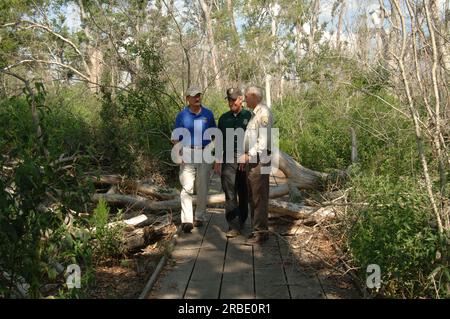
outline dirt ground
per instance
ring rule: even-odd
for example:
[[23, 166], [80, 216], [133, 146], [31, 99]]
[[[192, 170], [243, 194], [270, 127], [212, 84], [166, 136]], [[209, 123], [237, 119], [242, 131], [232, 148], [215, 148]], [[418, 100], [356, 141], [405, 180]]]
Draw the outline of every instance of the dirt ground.
[[110, 260], [105, 262], [98, 266], [94, 267], [94, 274], [95, 280], [88, 291], [86, 298], [95, 299], [137, 299], [156, 268], [163, 255], [167, 253], [171, 237], [176, 231], [176, 227], [174, 225], [168, 232], [166, 236], [159, 241], [148, 246], [133, 255], [126, 256], [122, 259], [118, 260]]

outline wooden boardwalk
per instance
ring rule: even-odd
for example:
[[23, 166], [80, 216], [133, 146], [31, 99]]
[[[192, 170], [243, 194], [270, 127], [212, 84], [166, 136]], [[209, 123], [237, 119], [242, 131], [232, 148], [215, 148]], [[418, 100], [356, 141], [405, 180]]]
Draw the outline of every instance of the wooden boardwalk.
[[[224, 215], [223, 209], [209, 209], [207, 221], [203, 227], [194, 229], [190, 234], [180, 233], [171, 258], [160, 275], [148, 298], [198, 299], [252, 299], [256, 298], [279, 299], [330, 298], [324, 290], [318, 277], [309, 274], [300, 267], [298, 262], [290, 252], [288, 244], [275, 235], [271, 235], [269, 241], [261, 245], [248, 245], [244, 236], [231, 239], [226, 239], [225, 232], [228, 228]], [[249, 223], [246, 227], [247, 235], [250, 230]]]

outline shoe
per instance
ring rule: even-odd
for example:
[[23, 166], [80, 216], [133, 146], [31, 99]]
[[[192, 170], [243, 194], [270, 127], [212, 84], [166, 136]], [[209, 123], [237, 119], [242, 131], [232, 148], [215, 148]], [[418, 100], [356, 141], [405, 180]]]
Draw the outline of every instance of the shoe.
[[234, 238], [240, 235], [240, 232], [238, 230], [234, 229], [230, 229], [226, 234], [226, 237], [229, 238]]
[[252, 245], [260, 245], [267, 241], [269, 239], [269, 235], [266, 233], [255, 233], [257, 234], [252, 233], [247, 240], [246, 243]]
[[182, 231], [185, 233], [190, 233], [193, 228], [193, 224], [191, 223], [183, 223], [182, 226]]
[[234, 218], [233, 220], [228, 221], [229, 227], [230, 229], [234, 229], [241, 230], [241, 224], [238, 218]]
[[203, 225], [203, 221], [199, 220], [195, 220], [193, 226], [196, 227], [202, 227]]

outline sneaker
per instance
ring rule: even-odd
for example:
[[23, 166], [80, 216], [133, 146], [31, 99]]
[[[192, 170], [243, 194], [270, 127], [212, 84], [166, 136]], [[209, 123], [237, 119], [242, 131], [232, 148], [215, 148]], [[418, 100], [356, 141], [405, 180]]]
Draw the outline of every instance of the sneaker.
[[269, 235], [266, 233], [252, 233], [247, 240], [246, 243], [252, 245], [260, 245], [267, 241], [269, 239]]
[[240, 235], [240, 232], [238, 230], [234, 229], [230, 229], [226, 234], [226, 237], [229, 238], [234, 238]]
[[203, 221], [199, 220], [195, 220], [193, 226], [196, 227], [202, 227], [203, 225]]
[[190, 233], [193, 228], [193, 224], [191, 223], [183, 223], [182, 226], [182, 231], [185, 233]]

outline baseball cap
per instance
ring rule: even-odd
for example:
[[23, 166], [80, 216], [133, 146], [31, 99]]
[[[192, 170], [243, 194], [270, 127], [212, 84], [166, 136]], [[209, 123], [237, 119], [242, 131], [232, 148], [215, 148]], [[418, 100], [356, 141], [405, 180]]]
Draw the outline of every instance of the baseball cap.
[[231, 99], [235, 100], [236, 99], [240, 96], [242, 96], [242, 93], [240, 89], [238, 88], [230, 88], [226, 90], [226, 95], [225, 99]]
[[202, 94], [202, 90], [197, 86], [191, 86], [187, 89], [186, 94], [186, 96], [190, 96], [193, 97], [197, 95], [198, 94]]

